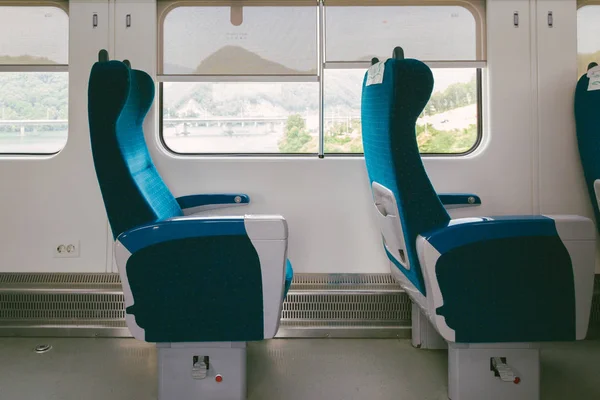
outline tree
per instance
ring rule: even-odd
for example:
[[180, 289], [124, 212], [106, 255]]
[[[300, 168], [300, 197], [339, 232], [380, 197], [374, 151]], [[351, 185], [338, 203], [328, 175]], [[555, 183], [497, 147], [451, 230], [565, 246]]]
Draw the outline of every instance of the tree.
[[424, 115], [432, 115], [476, 103], [477, 99], [477, 82], [475, 77], [470, 82], [464, 83], [456, 83], [449, 86], [442, 92], [438, 92], [433, 94], [424, 111]]
[[281, 153], [298, 153], [303, 152], [302, 149], [304, 145], [311, 141], [311, 137], [308, 133], [305, 121], [300, 114], [292, 114], [287, 119], [283, 139], [279, 141], [278, 146]]
[[[66, 73], [37, 72], [33, 73], [19, 73], [0, 74], [0, 119], [9, 120], [38, 120], [43, 119], [66, 120], [68, 116], [68, 78]], [[34, 126], [25, 127], [26, 131], [40, 130], [45, 131], [62, 131], [66, 129], [66, 125]], [[0, 132], [12, 133], [19, 132], [21, 125], [10, 126], [4, 125], [0, 127]]]
[[475, 144], [477, 137], [477, 127], [474, 123], [467, 128], [460, 130], [456, 129], [452, 130], [442, 131], [436, 129], [429, 124], [426, 125], [417, 125], [416, 130], [418, 146], [421, 153], [436, 153], [443, 154], [462, 153], [468, 151]]

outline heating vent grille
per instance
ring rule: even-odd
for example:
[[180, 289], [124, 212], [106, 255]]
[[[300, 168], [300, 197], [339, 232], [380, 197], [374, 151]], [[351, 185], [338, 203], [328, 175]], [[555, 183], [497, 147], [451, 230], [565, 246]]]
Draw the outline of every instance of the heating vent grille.
[[8, 289], [15, 288], [24, 290], [41, 289], [61, 289], [65, 290], [72, 289], [88, 289], [121, 290], [121, 284], [119, 275], [111, 273], [82, 273], [78, 274], [74, 273], [0, 273], [0, 289]]
[[390, 274], [295, 274], [292, 286], [293, 290], [389, 290], [401, 290], [399, 286]]
[[[124, 301], [119, 274], [20, 273], [0, 273], [0, 335], [60, 335], [64, 332], [70, 336], [129, 336], [125, 323]], [[317, 337], [344, 332], [362, 337], [407, 336], [411, 325], [411, 301], [389, 274], [297, 274], [282, 308], [280, 335], [288, 336]], [[592, 306], [590, 328], [600, 326], [600, 276], [597, 276], [594, 300]]]
[[0, 319], [8, 319], [12, 320], [19, 319], [71, 320], [78, 319], [89, 319], [116, 320], [125, 318], [124, 307], [124, 298], [122, 294], [105, 294], [101, 293], [79, 294], [59, 293], [55, 294], [49, 293], [0, 293]]
[[349, 294], [325, 293], [309, 294], [303, 293], [299, 294], [290, 292], [283, 306], [282, 321], [295, 320], [377, 320], [406, 321], [410, 321], [411, 303], [407, 295], [403, 293], [389, 294], [365, 293]]

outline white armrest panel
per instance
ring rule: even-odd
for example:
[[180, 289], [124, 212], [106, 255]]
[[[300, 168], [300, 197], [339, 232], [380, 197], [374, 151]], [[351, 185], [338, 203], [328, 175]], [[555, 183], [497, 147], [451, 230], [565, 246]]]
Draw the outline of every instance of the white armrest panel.
[[593, 293], [595, 266], [596, 230], [593, 221], [584, 217], [572, 215], [546, 215], [546, 217], [553, 219], [555, 222], [557, 233], [564, 244], [570, 256], [573, 270], [575, 295], [576, 313], [576, 340], [583, 340], [587, 334]]
[[244, 220], [247, 233], [258, 254], [261, 267], [263, 297], [264, 339], [273, 338], [278, 330], [283, 300], [285, 280], [285, 272], [287, 253], [287, 241], [288, 235], [287, 224], [284, 218], [280, 216], [274, 216], [246, 215]]

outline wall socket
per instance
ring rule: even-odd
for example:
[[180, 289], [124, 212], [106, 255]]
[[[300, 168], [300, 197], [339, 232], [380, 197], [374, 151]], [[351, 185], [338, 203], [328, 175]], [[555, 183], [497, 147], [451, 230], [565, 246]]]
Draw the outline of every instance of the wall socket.
[[54, 248], [54, 258], [74, 258], [80, 256], [80, 241], [71, 241], [69, 242], [56, 244]]

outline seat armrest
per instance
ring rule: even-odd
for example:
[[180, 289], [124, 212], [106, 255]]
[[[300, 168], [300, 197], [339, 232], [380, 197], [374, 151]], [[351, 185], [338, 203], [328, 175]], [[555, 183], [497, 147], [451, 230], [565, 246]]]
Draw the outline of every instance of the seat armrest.
[[181, 239], [205, 237], [210, 236], [222, 236], [247, 235], [244, 223], [244, 218], [240, 217], [204, 217], [190, 216], [188, 217], [178, 217], [140, 226], [125, 232], [118, 236], [116, 241], [124, 247], [132, 254], [146, 247], [157, 244]]
[[442, 194], [438, 194], [439, 199], [446, 209], [450, 209], [468, 207], [478, 206], [482, 204], [480, 197], [474, 194], [464, 193], [444, 193]]
[[234, 194], [200, 194], [183, 196], [176, 199], [179, 205], [183, 209], [184, 215], [188, 215], [201, 212], [208, 210], [229, 207], [246, 205], [250, 203], [250, 199], [248, 195], [244, 194]]

